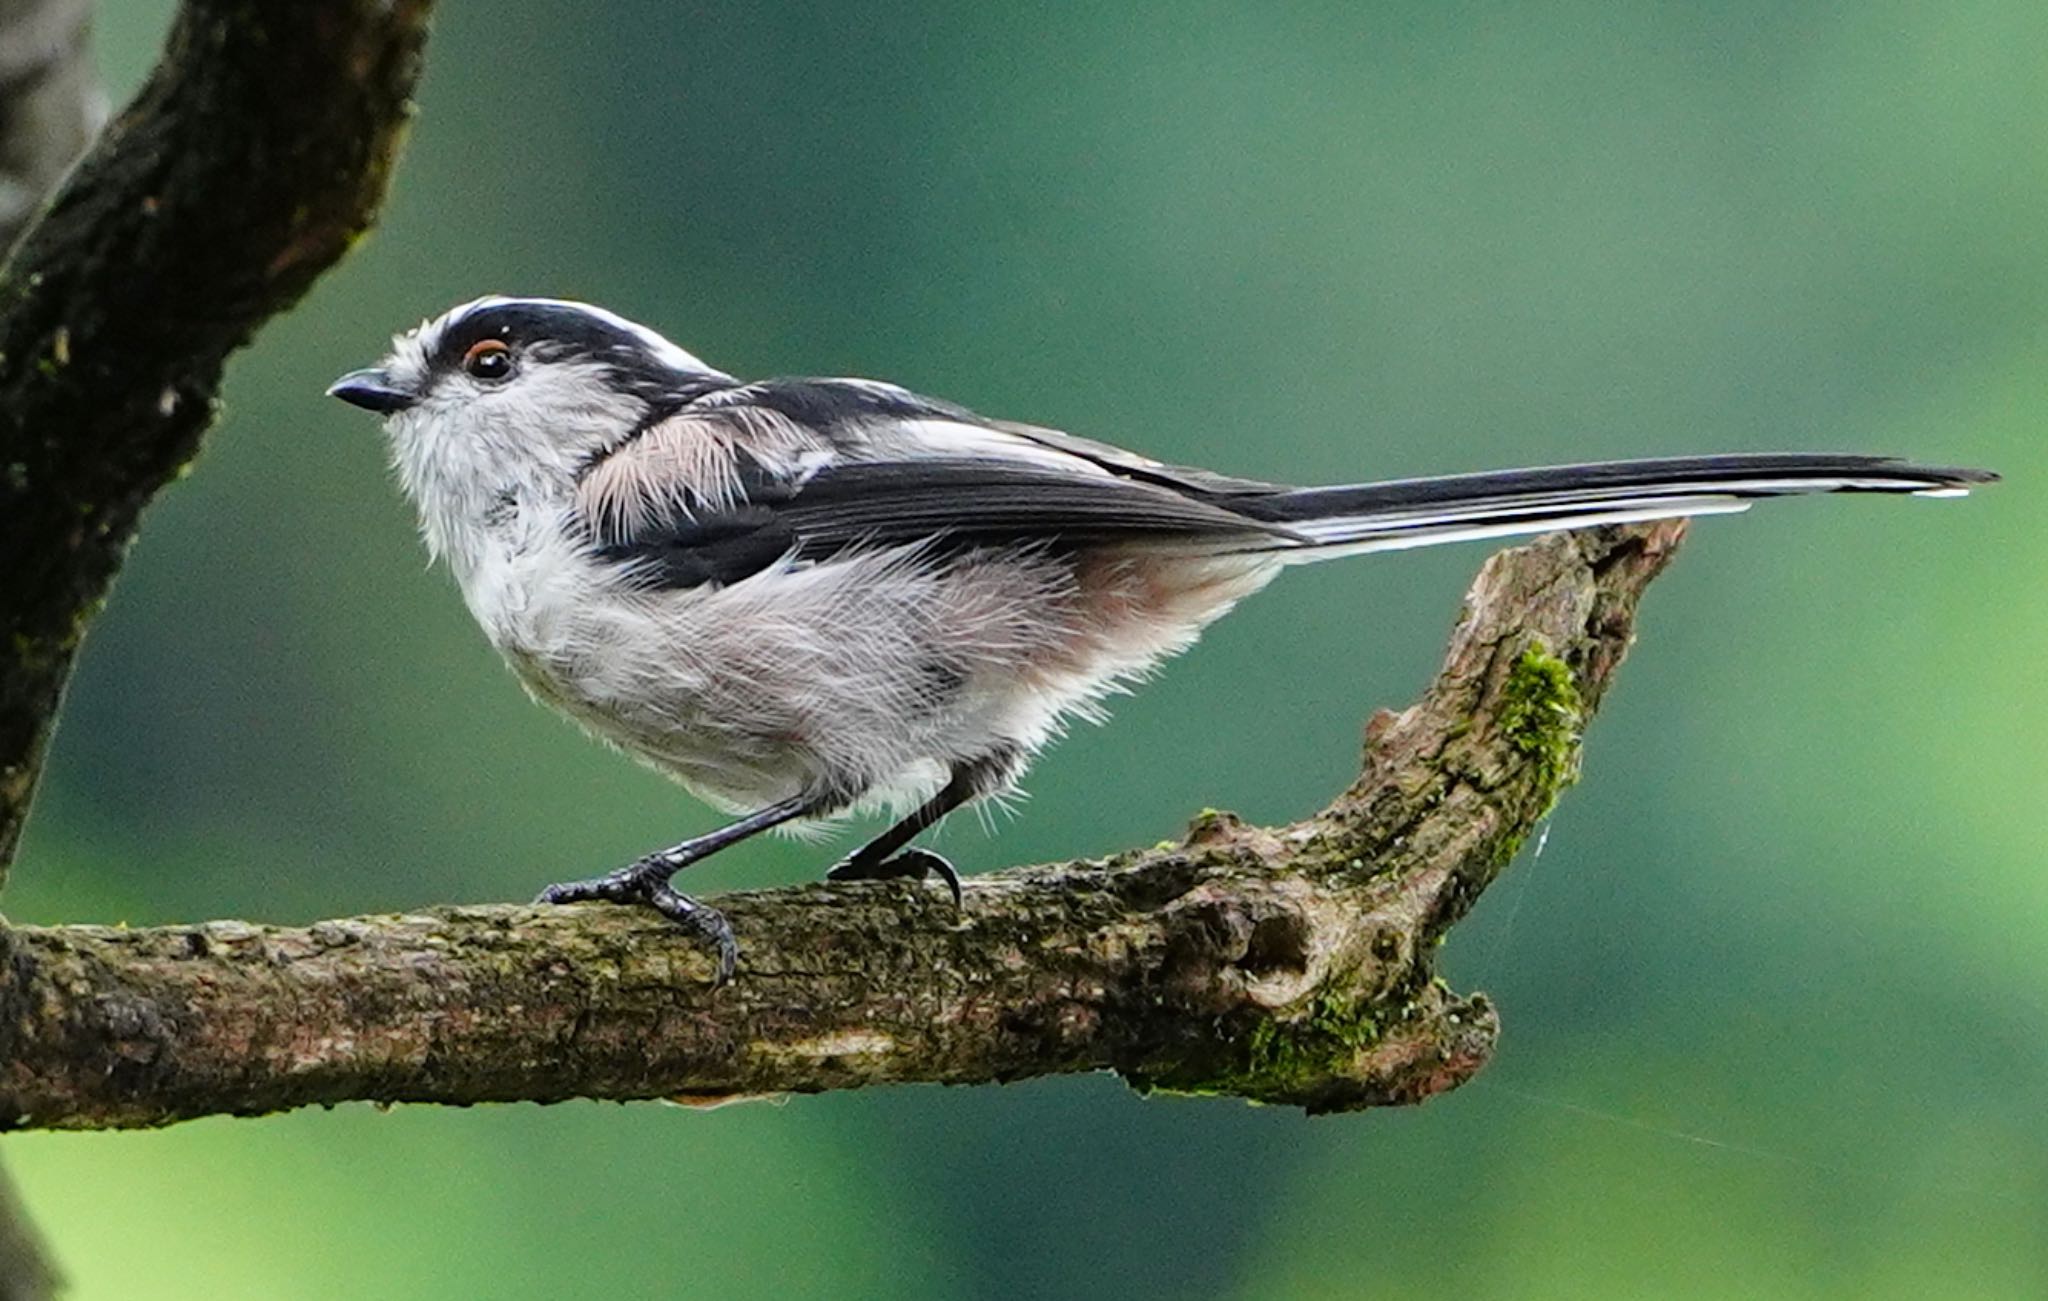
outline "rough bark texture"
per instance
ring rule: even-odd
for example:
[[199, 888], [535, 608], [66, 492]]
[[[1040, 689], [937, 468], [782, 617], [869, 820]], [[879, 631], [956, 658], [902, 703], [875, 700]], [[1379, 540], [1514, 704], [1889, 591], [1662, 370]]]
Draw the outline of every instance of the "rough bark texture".
[[894, 1082], [974, 1083], [1108, 1069], [1140, 1088], [1234, 1095], [1321, 1112], [1418, 1101], [1462, 1083], [1489, 1058], [1498, 1023], [1483, 996], [1459, 997], [1432, 976], [1435, 949], [1576, 775], [1580, 733], [1630, 643], [1637, 596], [1668, 561], [1685, 526], [1669, 522], [1549, 537], [1490, 559], [1469, 594], [1440, 675], [1417, 705], [1370, 721], [1362, 776], [1319, 815], [1282, 829], [1250, 828], [1227, 814], [1203, 814], [1183, 841], [1098, 861], [1012, 870], [971, 880], [959, 915], [939, 892], [898, 883], [807, 887], [723, 897], [743, 950], [736, 981], [714, 990], [706, 946], [643, 911], [604, 906], [456, 908], [285, 928], [230, 922], [131, 930], [96, 927], [19, 928], [0, 935], [0, 1127], [151, 1126], [214, 1113], [253, 1114], [354, 1099], [443, 1102], [723, 1096], [824, 1090]]
[[103, 599], [148, 500], [192, 458], [208, 425], [225, 357], [344, 253], [374, 217], [406, 116], [424, 34], [427, 0], [308, 0], [293, 4], [187, 0], [176, 18], [165, 57], [137, 99], [110, 123], [0, 270], [0, 570], [8, 584], [0, 613], [0, 873], [10, 863], [36, 782], [56, 708], [85, 624]]
[[[0, 254], [14, 246], [55, 184], [83, 152], [106, 118], [106, 103], [92, 65], [90, 33], [92, 10], [90, 0], [0, 0]], [[5, 1172], [0, 1170], [0, 1301], [44, 1301], [62, 1291], [62, 1278]], [[4, 879], [10, 833], [0, 833], [0, 879]]]

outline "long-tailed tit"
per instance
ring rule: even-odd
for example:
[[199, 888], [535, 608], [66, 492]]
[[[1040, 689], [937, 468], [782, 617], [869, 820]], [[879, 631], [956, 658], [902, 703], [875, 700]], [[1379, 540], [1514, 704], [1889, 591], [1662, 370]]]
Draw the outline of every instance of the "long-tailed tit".
[[1744, 511], [1756, 497], [1840, 491], [1957, 495], [1995, 475], [1863, 455], [1747, 454], [1613, 462], [1329, 487], [1292, 487], [1163, 464], [1107, 444], [981, 415], [889, 384], [857, 379], [736, 380], [646, 328], [590, 305], [548, 299], [484, 297], [401, 336], [380, 366], [345, 375], [329, 393], [383, 416], [430, 551], [448, 560], [471, 612], [531, 693], [740, 819], [595, 879], [550, 886], [541, 900], [646, 903], [714, 940], [725, 979], [736, 949], [724, 917], [670, 887], [678, 870], [766, 828], [881, 805], [905, 816], [827, 873], [835, 881], [939, 875], [959, 898], [958, 876], [944, 859], [909, 842], [956, 807], [1006, 790], [1070, 717], [1097, 717], [1105, 695], [1191, 645], [1202, 628], [1291, 565], [1346, 555], [1652, 518]]

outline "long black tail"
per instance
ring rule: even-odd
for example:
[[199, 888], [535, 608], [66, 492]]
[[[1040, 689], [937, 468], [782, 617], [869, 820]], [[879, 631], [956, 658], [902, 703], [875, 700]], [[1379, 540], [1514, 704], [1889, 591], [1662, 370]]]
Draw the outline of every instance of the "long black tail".
[[1995, 481], [1998, 475], [1979, 469], [1925, 466], [1879, 456], [1792, 453], [1723, 455], [1607, 462], [1294, 490], [1229, 499], [1231, 510], [1283, 527], [1305, 540], [1302, 559], [1320, 559], [1330, 554], [1397, 549], [1465, 540], [1676, 516], [1738, 512], [1762, 497], [1829, 492], [1878, 492], [1936, 496], [1964, 496], [1971, 485]]

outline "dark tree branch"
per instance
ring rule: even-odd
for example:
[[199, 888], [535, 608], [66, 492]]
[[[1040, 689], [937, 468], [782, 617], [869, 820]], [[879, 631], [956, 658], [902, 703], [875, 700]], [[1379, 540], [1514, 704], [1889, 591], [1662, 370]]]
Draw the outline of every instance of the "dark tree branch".
[[[259, 225], [247, 208], [222, 200], [236, 169], [268, 161], [265, 131], [297, 131], [304, 116], [262, 107], [243, 124], [222, 122], [249, 102], [225, 59], [175, 56], [210, 50], [194, 31], [221, 31], [232, 14], [194, 5], [181, 19], [173, 55], [126, 121], [57, 201], [58, 210], [0, 279], [0, 574], [6, 575], [0, 645], [0, 882], [6, 878], [78, 637], [121, 559], [141, 504], [196, 447], [226, 347], [218, 333], [251, 331], [270, 308], [245, 288], [259, 274], [285, 302], [312, 272], [269, 265], [280, 252], [257, 233], [243, 251], [232, 244]], [[15, 247], [51, 191], [100, 130], [107, 108], [92, 69], [90, 0], [12, 0], [0, 5], [0, 253]], [[4, 1175], [0, 1173], [0, 1301], [39, 1301], [59, 1292], [59, 1276]], [[204, 293], [177, 300], [180, 263], [220, 275], [212, 289], [255, 300], [223, 310]], [[213, 332], [194, 332], [170, 306], [216, 318]], [[225, 260], [196, 254], [203, 243], [230, 251]], [[238, 276], [229, 262], [238, 255], [256, 268]], [[294, 70], [289, 46], [275, 68]], [[159, 113], [183, 115], [168, 128]]]
[[[0, 253], [13, 245], [53, 185], [83, 151], [105, 118], [105, 102], [92, 71], [89, 0], [8, 0], [0, 5]], [[0, 1170], [0, 1301], [45, 1301], [61, 1291], [61, 1277], [10, 1179]]]
[[291, 304], [372, 222], [405, 123], [425, 32], [428, 0], [306, 0], [292, 4], [186, 0], [176, 19], [164, 58], [136, 100], [110, 123], [0, 270], [0, 571], [7, 583], [0, 611], [0, 872], [10, 863], [40, 770], [47, 738], [84, 626], [102, 602], [148, 500], [192, 458], [211, 419], [223, 362], [267, 319]]
[[1265, 830], [1206, 813], [1183, 842], [1096, 860], [973, 878], [957, 917], [939, 891], [898, 884], [811, 886], [723, 898], [743, 950], [736, 981], [713, 990], [707, 947], [647, 912], [607, 906], [459, 908], [284, 928], [232, 922], [132, 930], [92, 927], [19, 928], [0, 937], [0, 1127], [122, 1127], [354, 1100], [445, 1102], [720, 1096], [811, 1091], [906, 1081], [973, 1083], [1112, 1069], [1138, 1087], [1234, 1095], [1324, 1111], [1417, 1101], [1458, 1085], [1488, 1060], [1498, 1026], [1485, 998], [1456, 996], [1432, 975], [1437, 942], [1494, 878], [1577, 772], [1580, 733], [1631, 641], [1637, 597], [1669, 560], [1685, 525], [1669, 522], [1549, 537], [1490, 559], [1469, 594], [1442, 670], [1419, 704], [1369, 723], [1363, 775], [1322, 813], [1296, 825]]
[[[302, 293], [372, 220], [406, 114], [424, 32], [426, 0], [313, 0], [288, 6], [189, 0], [177, 18], [164, 59], [139, 97], [85, 154], [106, 114], [90, 65], [90, 0], [11, 0], [0, 7], [0, 250], [13, 250], [0, 274], [0, 692], [0, 884], [15, 855], [65, 682], [86, 624], [102, 602], [147, 502], [197, 451], [227, 354]], [[58, 1291], [58, 1274], [0, 1174], [0, 1301], [40, 1301]], [[79, 165], [38, 219], [38, 207], [76, 161]]]

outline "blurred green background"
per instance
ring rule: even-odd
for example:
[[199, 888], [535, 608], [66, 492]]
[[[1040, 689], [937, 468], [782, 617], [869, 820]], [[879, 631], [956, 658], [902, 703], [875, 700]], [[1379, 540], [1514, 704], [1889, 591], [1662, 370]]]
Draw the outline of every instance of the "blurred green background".
[[[693, 1113], [655, 1105], [321, 1111], [136, 1134], [10, 1136], [1, 1148], [84, 1298], [782, 1296], [786, 1297], [2037, 1296], [2048, 1294], [2048, 540], [2036, 491], [2048, 462], [2048, 7], [2031, 0], [1836, 5], [1516, 3], [1080, 6], [499, 4], [445, 7], [411, 144], [382, 231], [232, 367], [227, 416], [195, 474], [165, 494], [87, 648], [7, 912], [30, 921], [295, 920], [456, 900], [511, 900], [712, 824], [706, 810], [526, 703], [421, 552], [372, 423], [319, 393], [416, 319], [488, 290], [587, 297], [642, 319], [736, 373], [861, 373], [1225, 471], [1320, 482], [1632, 454], [1778, 448], [1894, 451], [2001, 468], [2012, 482], [1965, 502], [1806, 500], [1707, 523], [1646, 604], [1641, 644], [1590, 738], [1586, 779], [1445, 951], [1450, 979], [1498, 995], [1508, 1025], [1498, 1061], [1471, 1087], [1416, 1111], [1316, 1120], [1219, 1101], [1141, 1101], [1105, 1077], [966, 1091], [907, 1089]], [[1276, 821], [1310, 810], [1347, 778], [1369, 709], [1408, 701], [1427, 676], [1480, 551], [1464, 548], [1292, 572], [1148, 689], [1039, 765], [1027, 810], [992, 840], [957, 818], [942, 843], [970, 869], [1104, 851], [1170, 836], [1205, 803]], [[756, 842], [691, 877], [711, 890], [814, 878], [831, 849]], [[167, 6], [106, 7], [101, 57], [123, 91], [148, 67]]]

